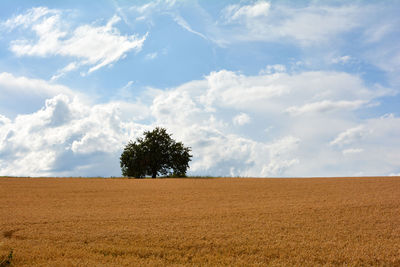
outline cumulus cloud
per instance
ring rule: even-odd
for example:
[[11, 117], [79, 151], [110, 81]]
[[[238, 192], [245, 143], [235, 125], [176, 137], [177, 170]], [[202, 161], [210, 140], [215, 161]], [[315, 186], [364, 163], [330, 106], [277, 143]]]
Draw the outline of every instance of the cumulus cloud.
[[[399, 71], [400, 53], [398, 47], [400, 33], [398, 16], [399, 6], [395, 4], [382, 5], [375, 3], [362, 4], [354, 2], [350, 4], [336, 4], [314, 1], [299, 4], [295, 6], [279, 2], [256, 1], [230, 5], [223, 9], [215, 24], [210, 22], [206, 36], [211, 40], [224, 47], [240, 42], [256, 42], [279, 43], [285, 46], [291, 45], [304, 52], [303, 56], [314, 63], [328, 65], [337, 64], [346, 65], [350, 64], [357, 65], [362, 69], [367, 64], [377, 67], [388, 74], [389, 81], [395, 88], [400, 84]], [[326, 58], [331, 52], [335, 55], [321, 63], [321, 59]], [[353, 55], [347, 55], [348, 51], [353, 51]]]
[[270, 160], [268, 164], [263, 166], [262, 173], [263, 176], [271, 176], [280, 175], [286, 171], [291, 166], [299, 163], [299, 158], [292, 158], [295, 156], [290, 153], [295, 151], [298, 147], [298, 144], [301, 140], [292, 136], [287, 136], [280, 139], [269, 145], [269, 152]]
[[48, 82], [44, 80], [31, 78], [22, 76], [15, 76], [10, 73], [4, 72], [0, 74], [0, 113], [10, 116], [14, 116], [20, 113], [28, 113], [33, 112], [42, 106], [45, 100], [59, 94], [63, 94], [71, 97], [79, 95], [82, 98], [86, 98], [81, 94], [72, 90], [66, 86]]
[[[342, 163], [342, 169], [352, 170], [355, 174], [356, 170], [364, 175], [389, 175], [395, 172], [399, 169], [399, 163], [400, 157], [396, 151], [400, 145], [400, 141], [398, 137], [400, 118], [388, 113], [387, 115], [377, 118], [366, 119], [361, 125], [349, 129], [339, 134], [331, 143], [332, 148], [340, 150], [345, 157], [343, 160], [340, 156], [337, 157]], [[353, 159], [348, 158], [353, 154], [357, 155]]]
[[73, 30], [70, 29], [68, 23], [62, 19], [63, 12], [59, 10], [49, 9], [45, 7], [31, 9], [4, 22], [2, 25], [11, 30], [17, 27], [21, 27], [29, 29], [36, 34], [37, 39], [28, 39], [28, 38], [13, 40], [10, 45], [10, 49], [18, 56], [36, 56], [45, 57], [58, 55], [62, 56], [75, 58], [76, 60], [57, 72], [53, 77], [54, 80], [60, 77], [69, 71], [74, 70], [81, 66], [89, 66], [87, 74], [118, 61], [126, 56], [129, 51], [140, 51], [147, 36], [129, 35], [122, 35], [115, 26], [121, 19], [117, 15], [109, 19], [105, 26], [83, 25], [79, 26]]
[[[324, 72], [276, 73], [248, 76], [229, 71], [223, 70], [218, 72], [212, 72], [202, 80], [191, 82], [170, 90], [161, 92], [155, 97], [151, 108], [153, 117], [157, 119], [155, 124], [163, 125], [170, 129], [192, 147], [195, 154], [192, 171], [203, 173], [215, 173], [215, 175], [270, 176], [280, 176], [353, 175], [355, 172], [342, 156], [346, 154], [336, 148], [351, 143], [349, 139], [357, 137], [356, 133], [339, 134], [352, 127], [356, 127], [358, 122], [353, 115], [354, 110], [368, 108], [368, 103], [390, 91], [374, 87], [367, 87], [359, 77], [341, 72]], [[258, 122], [265, 122], [245, 132], [247, 137], [237, 134], [233, 124], [228, 123], [232, 118], [229, 114], [239, 112], [251, 112]], [[266, 128], [270, 129], [263, 137], [258, 136]], [[328, 170], [331, 165], [338, 166], [337, 170]], [[366, 149], [357, 153], [365, 155]], [[296, 118], [289, 111], [296, 112]], [[347, 155], [355, 151], [348, 150]], [[378, 173], [379, 168], [373, 170]]]
[[[361, 103], [372, 101], [382, 95], [378, 87], [368, 87], [357, 76], [338, 72], [273, 73], [249, 76], [225, 70], [209, 74], [201, 80], [189, 82], [167, 90], [152, 90], [146, 93], [146, 100], [130, 103], [116, 100], [101, 104], [90, 104], [77, 97], [61, 94], [49, 96], [42, 107], [33, 112], [13, 118], [0, 115], [0, 175], [90, 175], [120, 175], [118, 159], [123, 147], [128, 141], [141, 135], [143, 131], [158, 126], [166, 127], [173, 137], [191, 147], [194, 155], [189, 174], [233, 176], [319, 176], [352, 175], [364, 172], [369, 175], [384, 175], [398, 172], [400, 159], [398, 153], [400, 145], [398, 138], [400, 119], [391, 114], [378, 118], [360, 120], [355, 116], [353, 103], [359, 103], [358, 109], [369, 108]], [[296, 116], [286, 111], [292, 107], [298, 107]], [[129, 87], [134, 84], [130, 82], [125, 86]]]
[[[0, 132], [0, 175], [25, 175], [36, 176], [59, 175], [87, 175], [91, 176], [100, 175], [119, 175], [118, 158], [124, 144], [131, 138], [138, 136], [146, 127], [130, 121], [123, 121], [121, 114], [130, 110], [117, 102], [90, 106], [76, 98], [72, 99], [65, 95], [58, 95], [47, 100], [43, 108], [31, 114], [19, 115], [13, 120], [1, 117]], [[133, 109], [139, 107], [133, 105]]]
[[0, 116], [0, 124], [3, 125], [8, 124], [12, 121], [6, 117], [7, 116], [1, 115]]
[[209, 90], [200, 98], [205, 105], [210, 105], [276, 113], [288, 112], [293, 114], [310, 113], [320, 113], [324, 111], [336, 111], [335, 115], [346, 109], [355, 109], [360, 107], [364, 104], [379, 96], [389, 95], [394, 92], [390, 89], [377, 87], [372, 89], [366, 87], [362, 80], [357, 76], [341, 72], [334, 72], [314, 71], [290, 74], [291, 73], [277, 73], [252, 76], [246, 76], [224, 70], [217, 72], [213, 72], [205, 78], [208, 82]]

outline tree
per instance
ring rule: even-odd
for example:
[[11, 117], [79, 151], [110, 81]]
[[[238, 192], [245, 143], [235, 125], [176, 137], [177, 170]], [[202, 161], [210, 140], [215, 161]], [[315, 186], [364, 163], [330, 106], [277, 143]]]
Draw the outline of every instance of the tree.
[[126, 146], [120, 158], [120, 164], [123, 176], [141, 178], [148, 176], [154, 178], [158, 175], [163, 175], [179, 177], [184, 177], [189, 166], [189, 162], [192, 156], [190, 153], [191, 149], [190, 147], [186, 147], [180, 142], [174, 141], [164, 128], [157, 127], [152, 131], [148, 131], [144, 132], [144, 138], [137, 138], [135, 142], [130, 141]]

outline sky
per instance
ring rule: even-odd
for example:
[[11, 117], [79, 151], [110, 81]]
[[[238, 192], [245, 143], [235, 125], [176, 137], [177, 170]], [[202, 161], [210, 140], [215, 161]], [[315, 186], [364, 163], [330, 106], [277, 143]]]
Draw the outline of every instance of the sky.
[[121, 176], [119, 158], [125, 145], [158, 126], [166, 128], [173, 138], [191, 147], [193, 156], [188, 175], [258, 177], [307, 177], [400, 175], [400, 9], [400, 1], [207, 1], [176, 1], [172, 0], [142, 1], [113, 0], [85, 1], [16, 0], [0, 2], [0, 176]]

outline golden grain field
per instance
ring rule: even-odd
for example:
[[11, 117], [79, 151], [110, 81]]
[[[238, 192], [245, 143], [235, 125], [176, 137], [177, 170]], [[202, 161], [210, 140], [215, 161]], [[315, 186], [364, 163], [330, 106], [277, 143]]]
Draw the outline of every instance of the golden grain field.
[[6, 267], [9, 255], [11, 266], [237, 266], [327, 266], [336, 265], [359, 266], [400, 266], [400, 177], [385, 178], [272, 179], [150, 179], [138, 180], [132, 179], [0, 178], [0, 259]]

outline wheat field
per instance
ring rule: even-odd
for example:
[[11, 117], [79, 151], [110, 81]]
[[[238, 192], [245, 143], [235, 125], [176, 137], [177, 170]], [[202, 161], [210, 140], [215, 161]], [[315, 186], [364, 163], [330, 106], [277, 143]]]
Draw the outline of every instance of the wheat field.
[[400, 266], [400, 177], [375, 178], [278, 179], [223, 178], [211, 179], [111, 179], [47, 178], [0, 178], [0, 261], [3, 266], [229, 266], [328, 266], [336, 265], [357, 266]]

